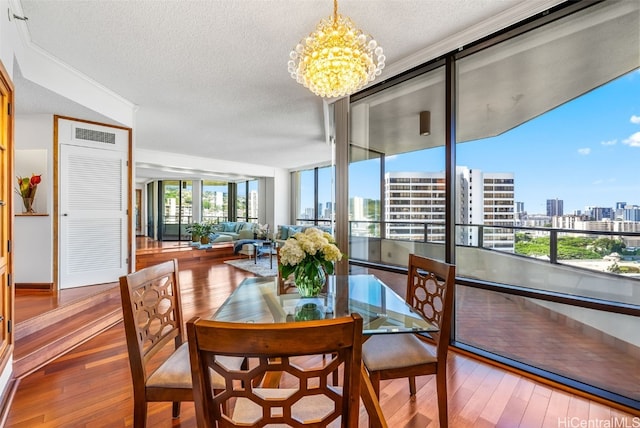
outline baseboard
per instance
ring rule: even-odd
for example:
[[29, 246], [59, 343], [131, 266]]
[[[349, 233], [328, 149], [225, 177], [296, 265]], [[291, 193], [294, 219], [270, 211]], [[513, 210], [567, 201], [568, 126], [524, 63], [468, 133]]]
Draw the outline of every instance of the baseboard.
[[32, 291], [53, 292], [54, 290], [54, 283], [15, 283], [14, 286], [16, 291]]
[[14, 378], [12, 378], [7, 385], [5, 391], [0, 400], [0, 426], [4, 427], [10, 411], [11, 405], [19, 384], [21, 380]]
[[10, 410], [11, 405], [19, 384], [19, 380], [15, 378], [11, 368], [6, 367], [12, 364], [12, 357], [14, 350], [14, 346], [9, 346], [0, 358], [0, 367], [3, 367], [2, 371], [10, 370], [9, 379], [4, 389], [0, 394], [0, 427], [4, 427]]

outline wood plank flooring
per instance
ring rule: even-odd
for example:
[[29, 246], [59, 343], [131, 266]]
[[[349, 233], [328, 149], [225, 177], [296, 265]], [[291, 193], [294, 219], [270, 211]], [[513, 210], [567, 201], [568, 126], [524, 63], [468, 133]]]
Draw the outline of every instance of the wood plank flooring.
[[[133, 402], [129, 367], [123, 327], [120, 323], [25, 378], [19, 384], [6, 423], [7, 427], [132, 427]], [[449, 401], [450, 427], [527, 427], [614, 426], [640, 426], [640, 415], [631, 415], [588, 399], [546, 386], [522, 376], [483, 363], [452, 351], [449, 356]], [[196, 315], [206, 317], [214, 312], [242, 279], [251, 275], [219, 261], [213, 261], [179, 268], [185, 321]], [[409, 400], [407, 380], [383, 381], [381, 385], [381, 403], [390, 427], [438, 427], [438, 421], [434, 377], [422, 377], [417, 379], [418, 392], [415, 400]], [[193, 404], [183, 402], [181, 419], [171, 420], [171, 405], [167, 403], [152, 403], [149, 407], [148, 427], [195, 427]], [[608, 425], [593, 425], [597, 420], [610, 421]], [[612, 425], [614, 421], [628, 425]]]

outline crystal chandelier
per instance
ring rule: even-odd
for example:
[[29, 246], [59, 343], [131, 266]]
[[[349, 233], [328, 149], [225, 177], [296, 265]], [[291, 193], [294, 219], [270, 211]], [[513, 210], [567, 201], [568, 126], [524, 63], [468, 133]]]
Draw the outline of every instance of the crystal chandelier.
[[383, 50], [371, 36], [364, 33], [354, 25], [350, 18], [342, 16], [337, 13], [338, 8], [337, 0], [334, 0], [334, 15], [324, 19], [319, 23], [314, 32], [301, 40], [291, 52], [288, 64], [288, 70], [292, 78], [309, 89], [314, 93], [322, 97], [338, 97], [348, 95], [358, 90], [381, 74], [385, 64], [385, 58]]

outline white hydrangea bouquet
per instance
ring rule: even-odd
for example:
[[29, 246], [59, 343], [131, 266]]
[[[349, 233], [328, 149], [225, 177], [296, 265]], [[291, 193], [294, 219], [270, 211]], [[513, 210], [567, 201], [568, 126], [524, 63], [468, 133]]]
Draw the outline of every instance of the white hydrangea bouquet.
[[315, 297], [320, 293], [328, 275], [333, 274], [334, 270], [333, 263], [341, 260], [343, 255], [337, 246], [331, 234], [322, 231], [312, 227], [298, 233], [286, 240], [279, 252], [279, 273], [283, 278], [287, 278], [293, 273], [296, 286], [302, 297]]

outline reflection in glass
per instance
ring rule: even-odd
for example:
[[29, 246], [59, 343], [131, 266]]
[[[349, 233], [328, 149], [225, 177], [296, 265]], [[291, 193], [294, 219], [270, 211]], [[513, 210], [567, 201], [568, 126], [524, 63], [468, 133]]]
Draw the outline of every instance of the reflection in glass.
[[581, 382], [640, 401], [640, 371], [637, 366], [640, 353], [640, 318], [630, 316], [605, 313], [598, 311], [457, 285], [455, 312], [456, 341], [460, 342]]

